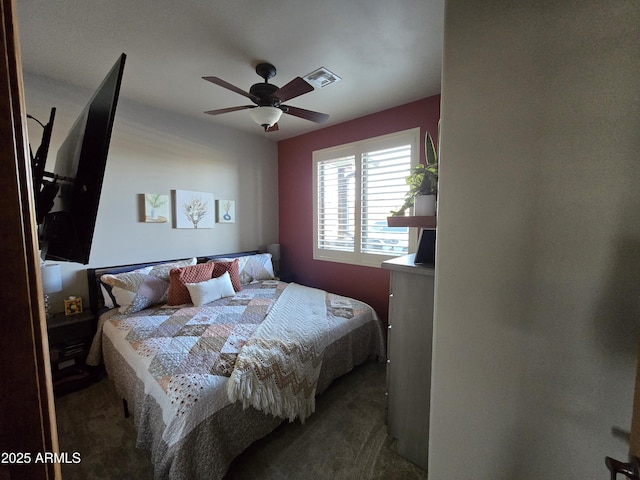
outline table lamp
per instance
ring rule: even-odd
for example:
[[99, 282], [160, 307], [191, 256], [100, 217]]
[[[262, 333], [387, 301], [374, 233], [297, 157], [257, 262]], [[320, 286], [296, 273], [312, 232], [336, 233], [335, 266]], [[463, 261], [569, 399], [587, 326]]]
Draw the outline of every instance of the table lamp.
[[272, 258], [272, 260], [275, 272], [273, 272], [277, 275], [279, 271], [280, 251], [280, 244], [279, 244], [273, 243], [275, 244], [271, 244], [267, 245], [267, 252], [271, 254]]
[[50, 294], [62, 291], [62, 283], [61, 268], [59, 264], [45, 264], [41, 266], [41, 273], [44, 296], [44, 300], [46, 317], [50, 319], [49, 304], [49, 294]]

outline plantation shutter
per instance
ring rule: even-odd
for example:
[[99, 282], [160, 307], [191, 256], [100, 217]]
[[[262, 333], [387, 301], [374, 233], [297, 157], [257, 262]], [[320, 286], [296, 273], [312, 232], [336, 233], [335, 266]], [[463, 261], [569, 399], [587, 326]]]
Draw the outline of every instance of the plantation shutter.
[[317, 247], [321, 249], [353, 252], [355, 247], [354, 239], [355, 235], [355, 156], [351, 155], [343, 158], [321, 161], [317, 163]]
[[391, 228], [386, 226], [386, 217], [391, 216], [392, 205], [396, 210], [403, 204], [405, 196], [409, 188], [405, 180], [411, 168], [411, 145], [407, 144], [397, 147], [365, 153], [362, 156], [361, 243], [361, 251], [365, 253], [386, 254], [390, 251], [400, 254], [408, 254], [408, 230], [404, 228]]
[[415, 246], [415, 231], [412, 236], [408, 227], [389, 227], [386, 221], [392, 210], [398, 210], [404, 202], [409, 187], [405, 179], [409, 174], [412, 166], [418, 163], [420, 128], [408, 130], [313, 152], [314, 230], [313, 259], [379, 267], [384, 260], [406, 254]]

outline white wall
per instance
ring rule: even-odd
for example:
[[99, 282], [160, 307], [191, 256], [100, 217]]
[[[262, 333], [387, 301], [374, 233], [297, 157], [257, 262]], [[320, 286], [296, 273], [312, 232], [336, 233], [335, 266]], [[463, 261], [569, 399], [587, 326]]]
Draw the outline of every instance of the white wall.
[[[198, 120], [153, 109], [121, 98], [117, 110], [106, 169], [89, 265], [93, 267], [169, 259], [263, 248], [278, 239], [277, 144], [261, 135], [246, 134]], [[145, 193], [160, 193], [170, 195], [176, 189], [210, 192], [218, 199], [235, 200], [237, 221], [233, 224], [215, 224], [213, 229], [174, 229], [171, 222], [160, 224], [140, 222], [139, 195]], [[77, 89], [42, 77], [25, 74], [25, 84], [27, 112], [45, 123], [51, 107], [57, 108], [47, 169], [52, 172], [57, 150], [78, 115], [82, 110], [93, 92]], [[64, 298], [71, 294], [82, 295], [87, 302], [86, 266], [75, 263], [64, 263], [63, 268], [64, 293], [51, 295], [52, 311], [62, 311]], [[34, 121], [28, 121], [31, 144], [34, 149], [40, 144], [41, 129]], [[126, 90], [126, 66], [122, 89]], [[105, 74], [111, 66], [105, 64]]]
[[625, 460], [629, 446], [611, 433], [612, 426], [629, 429], [640, 317], [640, 2], [623, 0], [580, 0], [521, 2], [508, 0], [446, 1], [442, 103], [441, 160], [429, 476], [433, 480], [458, 478], [487, 479], [606, 479], [605, 454]]

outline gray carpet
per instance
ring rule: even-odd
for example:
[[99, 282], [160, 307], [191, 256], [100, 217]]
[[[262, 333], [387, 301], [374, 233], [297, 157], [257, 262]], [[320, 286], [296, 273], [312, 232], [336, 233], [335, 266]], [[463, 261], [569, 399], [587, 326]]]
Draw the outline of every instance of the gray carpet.
[[[224, 480], [268, 480], [299, 479], [309, 480], [338, 479], [361, 480], [427, 479], [427, 473], [396, 454], [386, 432], [384, 417], [385, 364], [367, 363], [334, 382], [316, 401], [316, 412], [303, 424], [286, 422], [268, 436], [254, 443], [234, 461]], [[135, 448], [135, 430], [132, 419], [123, 418], [121, 401], [117, 396], [111, 382], [106, 377], [87, 388], [56, 399], [56, 406], [60, 448], [62, 452], [81, 452], [81, 462], [77, 464], [62, 464], [63, 479], [153, 479], [149, 452]]]

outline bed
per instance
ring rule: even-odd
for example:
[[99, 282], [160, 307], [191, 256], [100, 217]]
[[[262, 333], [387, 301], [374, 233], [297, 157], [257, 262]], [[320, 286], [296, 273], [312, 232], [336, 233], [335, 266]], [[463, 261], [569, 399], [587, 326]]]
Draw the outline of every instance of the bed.
[[380, 360], [385, 356], [381, 324], [372, 308], [362, 302], [320, 290], [280, 281], [275, 277], [269, 254], [253, 251], [177, 260], [88, 269], [90, 307], [99, 314], [98, 328], [87, 362], [91, 365], [104, 364], [107, 373], [132, 415], [137, 429], [137, 447], [150, 450], [155, 479], [221, 479], [234, 458], [252, 443], [275, 429], [282, 421], [304, 421], [314, 410], [315, 395], [324, 391], [332, 381], [367, 360]]

